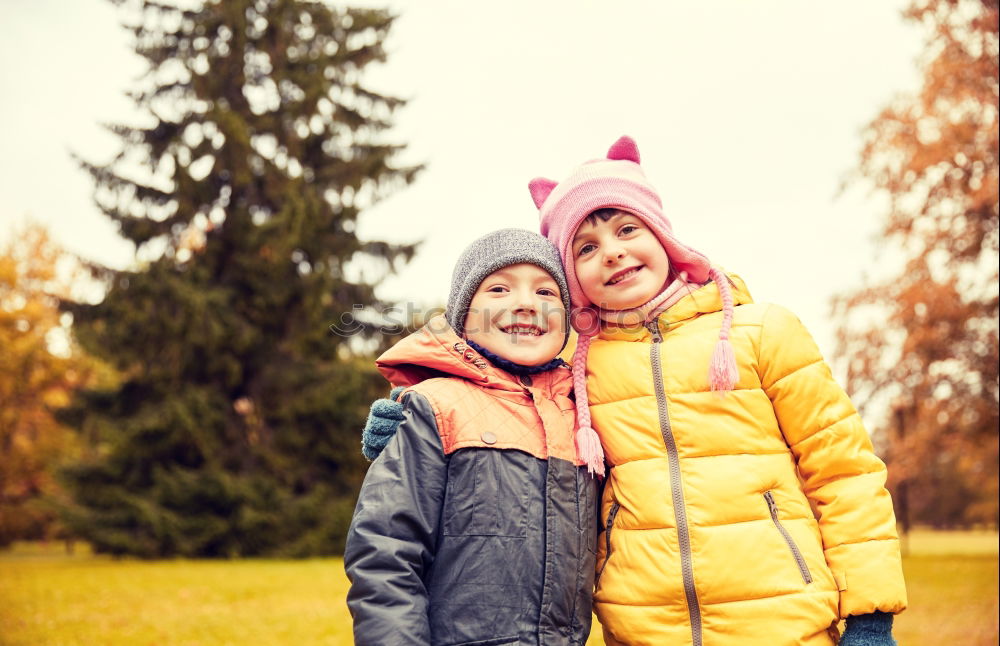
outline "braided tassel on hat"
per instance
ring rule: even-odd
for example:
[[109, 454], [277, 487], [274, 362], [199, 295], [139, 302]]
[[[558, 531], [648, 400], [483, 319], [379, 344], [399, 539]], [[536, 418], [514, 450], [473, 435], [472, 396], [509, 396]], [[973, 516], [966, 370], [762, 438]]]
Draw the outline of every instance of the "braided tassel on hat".
[[578, 428], [576, 432], [576, 439], [578, 455], [587, 466], [589, 474], [604, 477], [605, 473], [604, 454], [598, 435], [591, 425], [588, 394], [586, 384], [586, 367], [588, 350], [593, 337], [580, 334], [574, 353], [572, 367], [574, 390], [576, 400]]
[[728, 277], [719, 269], [712, 267], [709, 273], [719, 290], [723, 305], [723, 320], [719, 335], [719, 339], [713, 352], [709, 370], [709, 383], [712, 391], [723, 393], [732, 390], [738, 379], [738, 371], [733, 346], [729, 339], [733, 316], [733, 299], [729, 284]]

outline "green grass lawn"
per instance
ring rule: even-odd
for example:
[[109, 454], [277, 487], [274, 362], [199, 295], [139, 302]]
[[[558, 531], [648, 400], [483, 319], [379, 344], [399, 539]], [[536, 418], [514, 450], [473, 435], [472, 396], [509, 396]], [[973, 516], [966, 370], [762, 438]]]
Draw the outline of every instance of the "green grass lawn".
[[[347, 584], [340, 559], [208, 561], [117, 561], [80, 551], [68, 556], [60, 545], [23, 544], [0, 554], [0, 646], [212, 646], [331, 645], [352, 644], [349, 613], [344, 602]], [[910, 608], [897, 618], [895, 634], [901, 646], [948, 644], [971, 646], [998, 644], [998, 538], [996, 532], [917, 532], [912, 533], [905, 565]], [[603, 644], [597, 625], [588, 645]]]
[[36, 548], [0, 555], [0, 643], [4, 646], [174, 646], [286, 646], [310, 644], [336, 645], [352, 643], [350, 617], [344, 599], [348, 585], [340, 559], [211, 561], [120, 561], [84, 555], [71, 557]]
[[998, 644], [998, 538], [997, 532], [932, 532], [924, 530], [910, 533], [909, 555], [904, 558], [904, 570], [910, 607], [896, 618], [894, 633], [901, 646], [940, 644], [959, 646], [993, 646]]

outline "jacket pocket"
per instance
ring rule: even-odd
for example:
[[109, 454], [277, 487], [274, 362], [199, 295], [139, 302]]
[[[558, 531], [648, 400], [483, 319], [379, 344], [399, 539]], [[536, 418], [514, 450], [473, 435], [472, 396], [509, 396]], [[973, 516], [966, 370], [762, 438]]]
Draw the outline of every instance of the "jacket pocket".
[[512, 635], [508, 636], [481, 640], [460, 642], [448, 645], [450, 646], [499, 646], [518, 643], [519, 639], [518, 635]]
[[810, 571], [801, 552], [788, 531], [780, 522], [778, 513], [779, 511], [773, 495], [772, 491], [768, 490], [762, 494], [768, 506], [769, 512], [773, 523], [784, 539], [790, 550], [804, 582], [808, 584], [812, 583], [813, 579]]
[[605, 550], [605, 558], [597, 574], [595, 581], [595, 591], [599, 583], [602, 575], [612, 555], [612, 549], [611, 536], [613, 529], [613, 524], [621, 505], [617, 502], [613, 502], [609, 511], [604, 530]]
[[536, 459], [518, 451], [474, 448], [458, 450], [450, 456], [444, 511], [444, 525], [443, 532], [445, 536], [493, 536], [522, 538], [526, 536], [529, 492], [532, 485], [537, 486], [537, 475], [532, 473], [528, 462]]

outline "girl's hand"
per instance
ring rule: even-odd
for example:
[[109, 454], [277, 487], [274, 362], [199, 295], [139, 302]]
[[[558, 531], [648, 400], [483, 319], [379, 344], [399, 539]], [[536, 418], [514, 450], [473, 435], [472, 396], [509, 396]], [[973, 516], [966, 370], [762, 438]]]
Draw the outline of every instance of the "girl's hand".
[[839, 646], [897, 646], [897, 642], [893, 638], [891, 633], [893, 618], [893, 614], [876, 611], [870, 614], [849, 616], [846, 621], [846, 628], [839, 642]]
[[403, 418], [403, 404], [396, 401], [403, 389], [401, 386], [392, 389], [388, 398], [381, 398], [373, 401], [362, 435], [362, 453], [370, 461], [375, 460], [395, 434], [398, 427]]

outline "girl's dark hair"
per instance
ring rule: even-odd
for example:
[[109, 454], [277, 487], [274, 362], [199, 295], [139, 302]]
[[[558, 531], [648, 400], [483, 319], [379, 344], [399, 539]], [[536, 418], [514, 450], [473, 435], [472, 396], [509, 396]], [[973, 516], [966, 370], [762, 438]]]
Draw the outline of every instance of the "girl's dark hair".
[[598, 219], [603, 222], [606, 222], [616, 215], [621, 212], [619, 209], [613, 208], [603, 208], [594, 211], [587, 215], [583, 221], [595, 227]]

